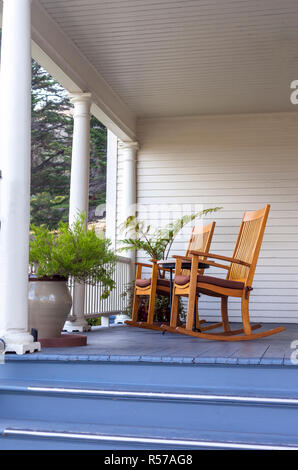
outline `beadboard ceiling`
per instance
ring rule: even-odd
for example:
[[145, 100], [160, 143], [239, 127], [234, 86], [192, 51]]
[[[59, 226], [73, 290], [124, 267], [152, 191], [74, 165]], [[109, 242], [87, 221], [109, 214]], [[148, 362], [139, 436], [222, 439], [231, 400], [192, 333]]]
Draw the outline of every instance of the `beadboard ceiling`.
[[179, 116], [184, 115], [286, 111], [297, 111], [290, 101], [290, 82], [298, 78], [298, 0], [39, 0], [42, 6], [74, 43], [118, 95], [137, 116]]

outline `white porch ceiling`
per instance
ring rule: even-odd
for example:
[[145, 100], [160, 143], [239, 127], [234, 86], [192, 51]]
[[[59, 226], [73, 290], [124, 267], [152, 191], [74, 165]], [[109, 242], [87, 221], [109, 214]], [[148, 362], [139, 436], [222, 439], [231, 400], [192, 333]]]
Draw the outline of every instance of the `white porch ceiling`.
[[138, 117], [245, 113], [258, 112], [297, 111], [290, 101], [290, 82], [298, 78], [298, 0], [38, 0], [49, 15], [82, 54], [107, 83], [124, 104]]
[[289, 98], [291, 81], [298, 78], [298, 0], [40, 0], [41, 4], [114, 90], [137, 116], [167, 116], [201, 114], [285, 111], [294, 110]]

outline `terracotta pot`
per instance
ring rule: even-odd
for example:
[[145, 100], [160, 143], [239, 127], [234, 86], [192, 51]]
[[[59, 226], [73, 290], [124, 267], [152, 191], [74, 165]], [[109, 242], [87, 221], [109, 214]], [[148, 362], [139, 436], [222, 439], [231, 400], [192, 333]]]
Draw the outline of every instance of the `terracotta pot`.
[[71, 309], [72, 303], [72, 298], [67, 285], [67, 279], [55, 275], [53, 278], [44, 278], [38, 279], [33, 275], [29, 275], [29, 290], [28, 294], [29, 314], [29, 332], [33, 328], [38, 329], [38, 338], [55, 338], [60, 336], [62, 329]]

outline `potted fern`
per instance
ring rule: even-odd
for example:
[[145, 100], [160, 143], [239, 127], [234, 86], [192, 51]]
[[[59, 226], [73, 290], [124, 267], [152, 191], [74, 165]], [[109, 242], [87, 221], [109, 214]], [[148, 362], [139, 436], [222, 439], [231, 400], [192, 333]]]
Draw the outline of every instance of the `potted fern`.
[[87, 282], [96, 284], [100, 282], [103, 287], [102, 298], [107, 298], [114, 287], [114, 281], [112, 277], [116, 261], [116, 257], [110, 249], [110, 240], [103, 238], [99, 238], [93, 229], [85, 231], [85, 214], [79, 214], [77, 219], [70, 229], [66, 223], [59, 223], [57, 231], [53, 232], [46, 227], [31, 225], [30, 253], [29, 258], [32, 272], [29, 276], [29, 328], [36, 328], [40, 338], [51, 338], [60, 336], [61, 331], [72, 305], [72, 299], [67, 285], [69, 276], [76, 282]]

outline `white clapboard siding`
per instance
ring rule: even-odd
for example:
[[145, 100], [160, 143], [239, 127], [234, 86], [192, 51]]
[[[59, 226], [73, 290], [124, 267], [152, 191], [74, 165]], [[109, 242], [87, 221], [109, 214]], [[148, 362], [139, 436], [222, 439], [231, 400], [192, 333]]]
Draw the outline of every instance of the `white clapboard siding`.
[[[298, 115], [294, 113], [277, 113], [273, 114], [230, 115], [181, 118], [141, 119], [138, 125], [138, 140], [140, 147], [137, 166], [137, 195], [140, 218], [160, 226], [180, 216], [182, 210], [189, 212], [201, 204], [203, 208], [220, 206], [224, 208], [215, 214], [216, 225], [211, 251], [230, 256], [233, 250], [243, 212], [260, 208], [270, 202], [271, 209], [254, 281], [254, 290], [251, 297], [251, 315], [253, 320], [267, 321], [298, 322]], [[213, 319], [219, 317], [219, 299], [202, 296], [200, 300], [200, 312], [202, 317]], [[189, 226], [176, 238], [171, 254], [183, 254], [186, 249], [191, 227]], [[121, 218], [121, 197], [123, 189], [121, 151], [118, 156], [117, 202], [117, 219]], [[238, 299], [230, 299], [230, 314], [232, 319], [240, 321], [240, 305]], [[208, 274], [225, 275], [215, 268], [209, 268]], [[147, 260], [146, 256], [139, 252], [139, 260]], [[211, 221], [212, 216], [203, 223]]]

